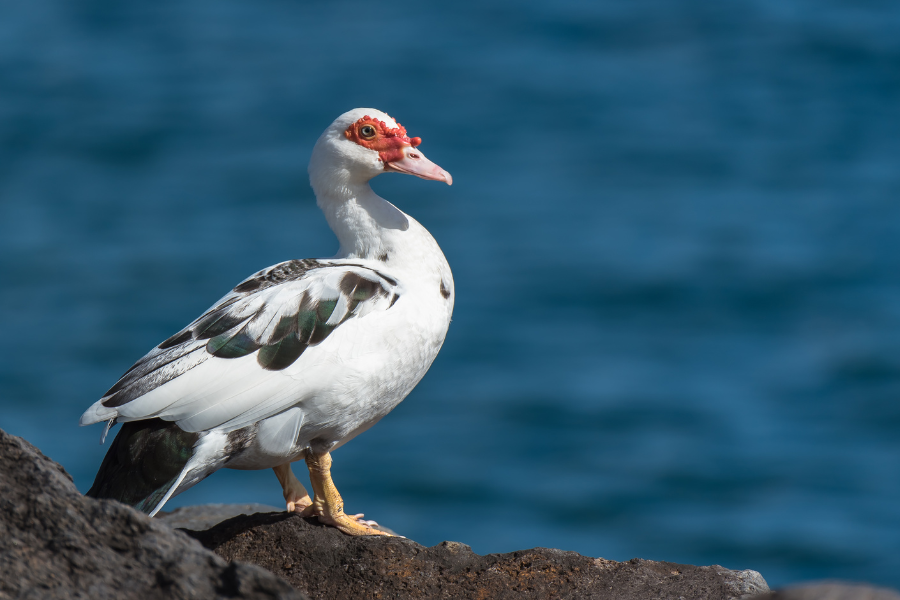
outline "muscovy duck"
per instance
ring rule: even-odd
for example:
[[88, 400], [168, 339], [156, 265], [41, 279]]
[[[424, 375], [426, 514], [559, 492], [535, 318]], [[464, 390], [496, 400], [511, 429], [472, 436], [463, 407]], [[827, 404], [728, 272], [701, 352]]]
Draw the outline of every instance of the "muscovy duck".
[[[318, 203], [341, 245], [334, 258], [293, 260], [269, 267], [244, 280], [191, 324], [157, 346], [127, 371], [116, 384], [81, 416], [81, 425], [106, 421], [101, 443], [114, 423], [124, 422], [104, 459], [88, 496], [117, 499], [153, 516], [173, 496], [188, 489], [218, 469], [273, 469], [282, 487], [288, 510], [311, 516], [354, 536], [383, 534], [360, 515], [347, 515], [330, 475], [332, 451], [375, 424], [406, 397], [430, 367], [445, 339], [454, 303], [454, 283], [449, 265], [431, 234], [415, 220], [373, 192], [368, 181], [381, 173], [394, 171], [452, 184], [451, 175], [424, 157], [417, 147], [421, 143], [388, 115], [373, 109], [354, 109], [338, 117], [317, 140], [309, 165], [310, 181]], [[290, 469], [292, 461], [306, 460], [314, 495], [312, 499]]]

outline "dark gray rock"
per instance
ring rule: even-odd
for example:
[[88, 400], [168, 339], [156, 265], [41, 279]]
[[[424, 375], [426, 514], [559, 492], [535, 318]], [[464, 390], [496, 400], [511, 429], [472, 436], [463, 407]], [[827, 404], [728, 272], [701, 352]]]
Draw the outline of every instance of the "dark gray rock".
[[241, 515], [249, 515], [260, 513], [279, 512], [280, 508], [258, 503], [251, 503], [247, 504], [210, 504], [181, 507], [169, 512], [162, 511], [155, 516], [155, 520], [162, 522], [171, 527], [199, 531], [208, 529], [225, 520]]
[[768, 592], [768, 587], [760, 574], [754, 571], [732, 571], [719, 566], [701, 567], [636, 559], [621, 563], [559, 550], [538, 548], [505, 554], [476, 555], [467, 545], [448, 541], [428, 549], [408, 539], [375, 537], [355, 538], [296, 515], [279, 512], [236, 517], [223, 522], [209, 530], [189, 533], [226, 559], [251, 562], [280, 575], [314, 598], [404, 598], [488, 598], [492, 599], [569, 598], [614, 599], [619, 600], [677, 598], [728, 600]]
[[754, 600], [900, 600], [900, 593], [893, 590], [865, 585], [836, 582], [818, 582], [800, 586], [784, 588], [754, 598]]
[[[222, 522], [237, 516], [264, 513], [282, 512], [282, 509], [258, 503], [251, 503], [247, 504], [210, 504], [181, 507], [170, 512], [161, 512], [156, 515], [155, 519], [169, 525], [170, 527], [194, 531], [201, 531], [209, 529]], [[394, 531], [380, 524], [369, 524], [374, 528], [391, 534], [398, 535]]]
[[[81, 497], [64, 470], [28, 443], [0, 431], [0, 585], [0, 598], [114, 598], [118, 599], [189, 598], [304, 598], [304, 591], [314, 598], [588, 598], [625, 600], [663, 598], [734, 599], [769, 591], [763, 578], [754, 571], [733, 571], [716, 566], [702, 567], [636, 559], [622, 563], [556, 550], [538, 548], [505, 554], [479, 556], [461, 543], [447, 542], [428, 548], [402, 538], [350, 537], [316, 522], [283, 512], [247, 514], [267, 507], [221, 505], [180, 509], [162, 519], [152, 519], [118, 502]], [[232, 515], [239, 514], [205, 531], [188, 531], [217, 555], [165, 522], [198, 529]]]
[[95, 599], [210, 598], [297, 599], [305, 597], [285, 581], [257, 566], [225, 561], [185, 535], [118, 502], [83, 498], [64, 469], [27, 442], [0, 431], [0, 598], [84, 598]]

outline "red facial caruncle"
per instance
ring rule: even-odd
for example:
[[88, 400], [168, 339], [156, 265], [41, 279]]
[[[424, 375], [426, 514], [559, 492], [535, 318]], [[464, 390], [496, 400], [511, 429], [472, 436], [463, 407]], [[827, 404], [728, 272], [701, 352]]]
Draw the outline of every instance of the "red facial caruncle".
[[397, 122], [398, 128], [389, 128], [385, 122], [374, 119], [366, 115], [348, 127], [344, 133], [347, 138], [364, 147], [377, 151], [386, 168], [389, 163], [402, 159], [404, 155], [403, 147], [417, 147], [422, 141], [419, 137], [408, 138], [405, 128]]

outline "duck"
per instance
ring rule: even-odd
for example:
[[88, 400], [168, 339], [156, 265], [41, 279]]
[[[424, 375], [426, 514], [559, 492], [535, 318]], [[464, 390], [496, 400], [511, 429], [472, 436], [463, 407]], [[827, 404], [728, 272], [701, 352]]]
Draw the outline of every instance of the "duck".
[[[378, 422], [413, 390], [433, 363], [445, 339], [455, 300], [453, 277], [446, 258], [432, 235], [417, 221], [371, 190], [370, 180], [384, 173], [401, 173], [452, 185], [451, 174], [426, 158], [419, 148], [421, 138], [408, 136], [406, 129], [383, 111], [361, 107], [341, 114], [318, 138], [307, 169], [317, 203], [340, 245], [333, 258], [289, 260], [262, 270], [245, 279], [191, 323], [149, 351], [80, 417], [81, 426], [105, 422], [101, 445], [113, 425], [122, 423], [86, 496], [119, 500], [153, 517], [170, 500], [221, 468], [244, 470], [272, 469], [280, 483], [288, 511], [310, 517], [350, 535], [389, 535], [361, 513], [348, 515], [331, 475], [332, 452]], [[292, 462], [305, 461], [314, 494], [310, 495], [292, 471]]]

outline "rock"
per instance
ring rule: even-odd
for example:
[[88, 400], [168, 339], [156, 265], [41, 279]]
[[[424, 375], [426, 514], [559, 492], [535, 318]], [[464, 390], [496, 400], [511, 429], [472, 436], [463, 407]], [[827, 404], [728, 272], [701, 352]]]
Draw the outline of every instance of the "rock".
[[754, 600], [900, 600], [900, 593], [889, 589], [872, 587], [867, 585], [851, 584], [836, 582], [822, 582], [781, 589], [754, 598]]
[[[212, 598], [305, 598], [304, 592], [316, 598], [547, 598], [551, 597], [637, 599], [661, 598], [734, 599], [769, 591], [763, 578], [754, 571], [733, 571], [719, 567], [699, 567], [636, 559], [621, 563], [558, 550], [538, 548], [505, 554], [479, 556], [464, 544], [448, 541], [428, 549], [406, 538], [352, 537], [294, 514], [257, 512], [269, 508], [256, 505], [217, 505], [175, 510], [161, 519], [152, 519], [118, 502], [81, 497], [65, 470], [22, 439], [0, 432], [0, 584], [0, 598], [89, 598], [93, 599]], [[218, 522], [210, 529], [184, 532], [173, 530], [168, 523], [198, 530]]]
[[234, 517], [206, 531], [189, 533], [225, 559], [251, 562], [283, 577], [314, 598], [489, 598], [493, 599], [566, 598], [617, 599], [685, 598], [719, 600], [742, 598], [768, 591], [768, 587], [760, 574], [754, 571], [733, 571], [716, 566], [702, 567], [636, 559], [626, 562], [589, 558], [573, 552], [540, 548], [509, 553], [480, 556], [460, 542], [447, 542], [428, 548], [403, 538], [355, 538], [296, 515], [280, 512]]
[[[196, 531], [201, 531], [209, 529], [221, 522], [242, 515], [251, 515], [259, 513], [265, 513], [282, 512], [282, 509], [262, 504], [251, 503], [247, 504], [210, 504], [181, 507], [170, 512], [159, 512], [155, 518], [174, 528]], [[398, 535], [391, 529], [377, 523], [369, 525], [374, 528], [394, 535]]]
[[251, 503], [249, 504], [211, 504], [181, 507], [169, 512], [162, 511], [155, 516], [155, 520], [163, 522], [173, 528], [187, 529], [199, 531], [208, 529], [223, 521], [239, 515], [250, 515], [258, 513], [279, 512], [280, 508], [262, 504]]
[[297, 599], [305, 597], [282, 579], [257, 566], [224, 560], [185, 535], [118, 502], [83, 497], [61, 466], [46, 457], [26, 441], [0, 430], [0, 542], [0, 598], [79, 598], [102, 599], [198, 598]]

